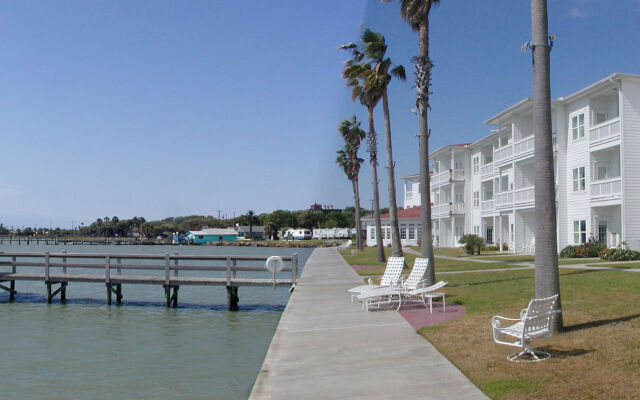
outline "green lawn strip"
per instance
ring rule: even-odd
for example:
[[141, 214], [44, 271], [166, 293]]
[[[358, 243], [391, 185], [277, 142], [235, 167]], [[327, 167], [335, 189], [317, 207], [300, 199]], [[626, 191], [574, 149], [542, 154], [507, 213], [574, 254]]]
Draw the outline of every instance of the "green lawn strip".
[[492, 339], [490, 322], [491, 316], [497, 314], [516, 319], [534, 295], [534, 270], [518, 270], [446, 275], [448, 285], [444, 288], [448, 301], [463, 304], [467, 313], [459, 319], [434, 327], [420, 329], [420, 333], [450, 360], [486, 394], [495, 399], [508, 399], [599, 398], [605, 386], [612, 398], [634, 398], [637, 394], [633, 387], [640, 372], [640, 348], [635, 339], [640, 336], [640, 274], [630, 274], [620, 271], [590, 270], [560, 270], [560, 282], [565, 332], [550, 339], [535, 340], [534, 346], [552, 352], [552, 358], [542, 363], [519, 365], [506, 361], [505, 356], [517, 349], [495, 344]]
[[[476, 257], [477, 259], [497, 261], [508, 262], [534, 262], [534, 255], [505, 255], [503, 256], [484, 256]], [[577, 258], [558, 258], [560, 265], [582, 264], [593, 263], [598, 263], [602, 261], [600, 260], [591, 258], [587, 259]]]
[[[347, 263], [351, 265], [373, 265], [383, 267], [386, 265], [386, 261], [381, 263], [377, 261], [377, 253], [375, 247], [367, 247], [362, 251], [358, 251], [354, 256], [351, 249], [339, 251]], [[405, 264], [412, 266], [417, 256], [409, 253], [404, 253], [405, 260]], [[385, 247], [384, 251], [387, 258], [391, 255], [391, 247]]]
[[594, 265], [588, 264], [590, 266], [605, 267], [620, 268], [624, 269], [633, 268], [640, 268], [640, 262], [630, 263], [632, 262], [628, 263], [602, 263]]

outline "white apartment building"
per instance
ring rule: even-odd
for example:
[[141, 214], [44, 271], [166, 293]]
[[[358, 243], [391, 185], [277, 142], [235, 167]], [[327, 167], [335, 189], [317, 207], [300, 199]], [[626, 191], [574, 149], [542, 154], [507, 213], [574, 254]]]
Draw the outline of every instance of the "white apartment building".
[[[570, 244], [584, 243], [592, 238], [613, 247], [624, 241], [632, 248], [640, 248], [640, 75], [615, 73], [569, 96], [552, 100], [552, 130], [554, 137], [554, 154], [559, 250]], [[434, 246], [457, 247], [459, 238], [465, 233], [474, 233], [483, 237], [487, 243], [507, 244], [510, 251], [531, 252], [535, 244], [534, 136], [532, 118], [532, 99], [524, 99], [485, 121], [493, 128], [489, 135], [469, 144], [444, 146], [431, 154], [431, 192]], [[420, 207], [418, 174], [404, 177], [404, 208]], [[409, 224], [417, 228], [418, 220], [400, 218], [400, 227], [406, 231], [404, 244], [416, 244], [418, 235], [412, 234], [413, 240], [409, 240]], [[376, 245], [370, 233], [373, 228], [373, 220], [365, 220], [367, 228], [367, 245]], [[391, 241], [384, 236], [385, 245]], [[382, 223], [388, 225], [388, 218]]]

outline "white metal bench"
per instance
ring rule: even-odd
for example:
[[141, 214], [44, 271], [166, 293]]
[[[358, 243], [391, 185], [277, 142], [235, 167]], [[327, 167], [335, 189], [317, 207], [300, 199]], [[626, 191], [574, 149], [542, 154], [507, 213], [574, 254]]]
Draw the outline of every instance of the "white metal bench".
[[[560, 311], [555, 309], [558, 295], [555, 295], [550, 297], [538, 299], [532, 299], [527, 308], [521, 311], [520, 319], [509, 318], [498, 316], [494, 316], [491, 321], [493, 331], [494, 341], [497, 343], [521, 348], [521, 352], [512, 354], [506, 357], [510, 361], [540, 361], [550, 358], [549, 352], [531, 349], [531, 343], [535, 338], [546, 337], [551, 337], [553, 334], [553, 322], [555, 315]], [[533, 358], [529, 360], [522, 357], [528, 355]], [[503, 326], [504, 321], [510, 324], [507, 326]], [[511, 339], [516, 341], [509, 341], [503, 339]]]

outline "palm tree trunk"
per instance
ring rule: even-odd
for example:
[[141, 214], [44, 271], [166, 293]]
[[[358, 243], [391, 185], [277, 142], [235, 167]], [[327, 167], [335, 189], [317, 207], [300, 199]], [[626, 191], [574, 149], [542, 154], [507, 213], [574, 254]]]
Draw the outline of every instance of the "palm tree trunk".
[[377, 140], [374, 126], [373, 111], [373, 107], [368, 107], [369, 141], [370, 163], [372, 167], [373, 200], [374, 216], [376, 228], [377, 262], [384, 262], [385, 258], [382, 234], [380, 213], [379, 196], [377, 169]]
[[[550, 93], [550, 48], [548, 44], [548, 33], [547, 0], [531, 0], [532, 36], [533, 68], [533, 127], [535, 135], [535, 206], [536, 224], [535, 235], [536, 239], [535, 254], [535, 294], [537, 298], [560, 295], [556, 227], [556, 210], [551, 116]], [[558, 314], [555, 319], [554, 330], [561, 331], [563, 325], [562, 314]], [[561, 310], [559, 298], [557, 306]]]
[[399, 234], [399, 226], [397, 210], [395, 181], [394, 172], [394, 166], [392, 154], [392, 147], [389, 106], [388, 103], [387, 89], [385, 88], [382, 95], [385, 130], [386, 152], [386, 162], [388, 185], [389, 204], [390, 224], [392, 244], [392, 256], [399, 257], [403, 256], [402, 246]]
[[360, 206], [359, 196], [358, 179], [356, 176], [352, 181], [354, 194], [355, 204], [355, 216], [356, 238], [356, 248], [359, 250], [363, 250], [363, 246], [361, 234]]
[[[421, 215], [420, 213], [421, 229], [421, 257], [429, 259], [429, 267], [425, 275], [428, 285], [435, 284], [435, 260], [433, 252], [430, 190], [429, 161], [429, 145], [428, 141], [429, 137], [428, 124], [428, 93], [429, 89], [427, 84], [427, 87], [417, 88], [419, 92], [424, 93], [427, 97], [426, 101], [418, 102], [419, 139], [420, 167], [419, 166], [420, 177]], [[429, 60], [429, 24], [427, 15], [424, 22], [420, 25], [419, 32], [419, 60]], [[430, 67], [427, 73], [430, 74]]]

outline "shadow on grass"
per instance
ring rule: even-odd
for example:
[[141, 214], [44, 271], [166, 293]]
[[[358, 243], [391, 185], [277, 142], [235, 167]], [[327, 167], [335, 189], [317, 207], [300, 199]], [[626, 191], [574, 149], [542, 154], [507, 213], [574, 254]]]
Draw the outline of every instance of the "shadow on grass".
[[584, 349], [579, 349], [563, 350], [557, 349], [550, 347], [541, 347], [537, 349], [548, 352], [550, 353], [552, 358], [556, 358], [563, 359], [569, 357], [581, 356], [587, 354], [594, 352], [594, 350]]
[[[488, 284], [505, 282], [521, 280], [533, 280], [535, 276], [526, 276], [524, 277], [510, 278], [485, 281], [478, 282], [474, 282], [459, 284], [452, 284], [448, 286], [452, 287], [457, 287], [474, 286]], [[600, 272], [600, 270], [580, 270], [573, 272], [566, 273], [562, 272], [561, 276], [584, 274], [592, 273], [596, 272]], [[511, 272], [509, 271], [501, 271], [504, 272]]]
[[629, 321], [640, 317], [640, 313], [634, 314], [620, 317], [611, 319], [606, 319], [591, 321], [579, 324], [564, 327], [563, 331], [566, 332], [578, 331], [579, 330], [591, 328], [612, 324]]

